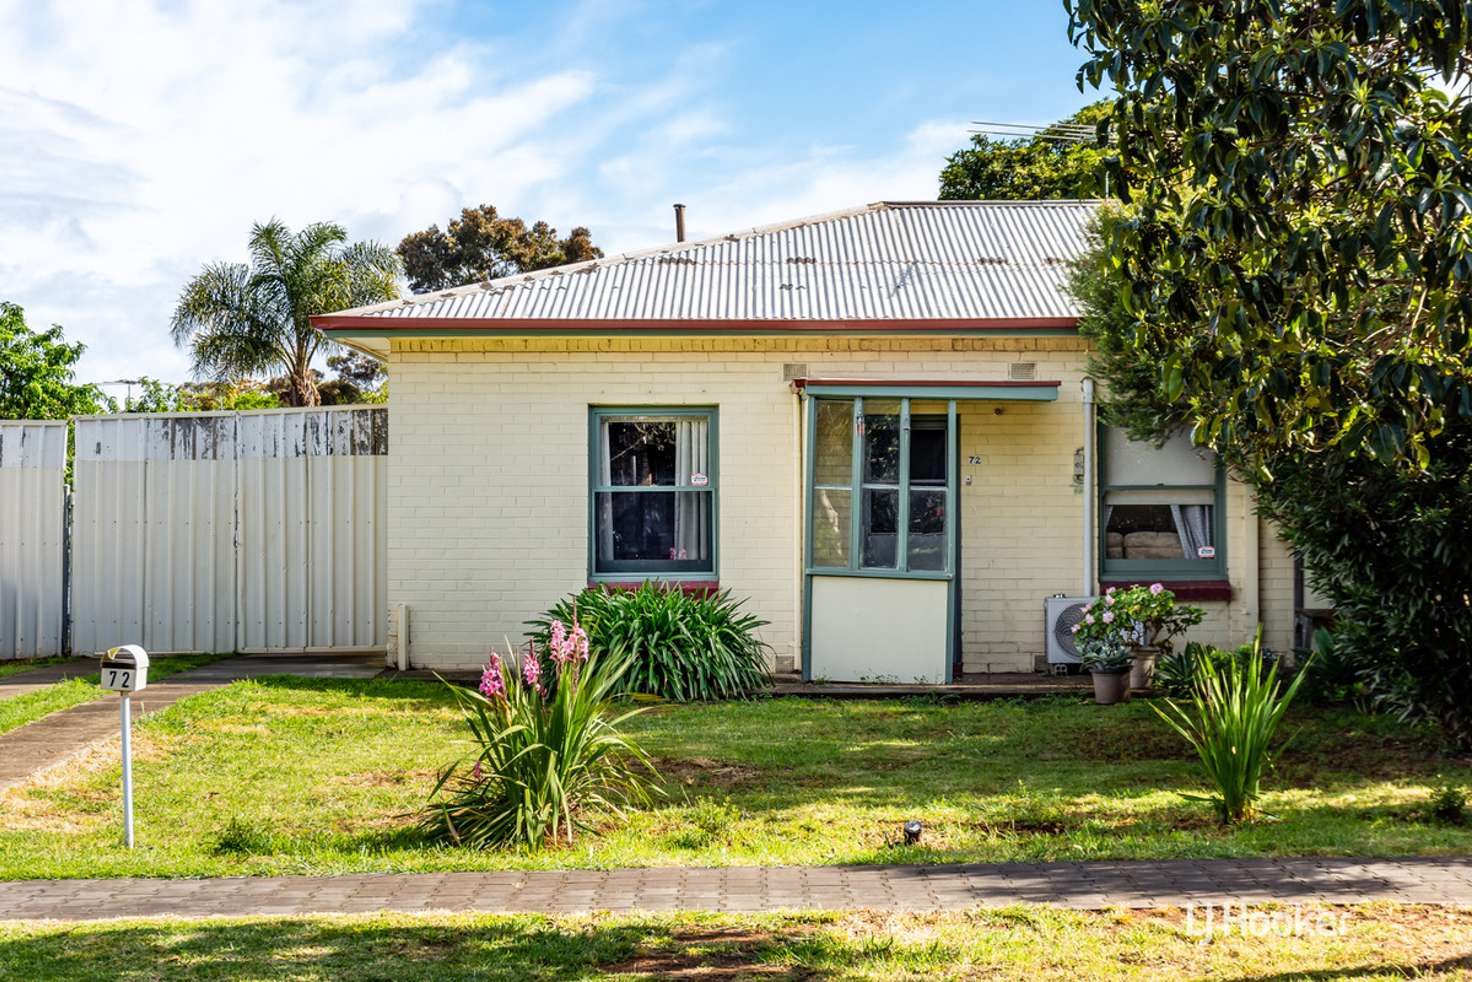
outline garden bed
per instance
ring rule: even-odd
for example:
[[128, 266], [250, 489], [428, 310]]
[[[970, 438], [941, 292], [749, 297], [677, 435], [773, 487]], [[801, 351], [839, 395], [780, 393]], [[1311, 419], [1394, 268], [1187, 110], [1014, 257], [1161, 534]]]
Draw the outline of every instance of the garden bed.
[[[1285, 730], [1299, 735], [1267, 782], [1263, 819], [1228, 831], [1217, 826], [1207, 805], [1180, 796], [1205, 791], [1186, 747], [1141, 701], [1105, 709], [1072, 698], [951, 704], [931, 700], [811, 701], [797, 699], [660, 707], [628, 725], [665, 773], [666, 795], [626, 823], [602, 822], [595, 834], [532, 855], [429, 846], [412, 828], [439, 767], [466, 750], [464, 724], [444, 687], [434, 682], [271, 679], [239, 683], [183, 701], [139, 724], [135, 746], [139, 848], [129, 854], [116, 848], [120, 817], [116, 754], [101, 751], [1, 797], [0, 878], [144, 875], [172, 876], [562, 867], [815, 864], [1291, 855], [1397, 855], [1465, 852], [1472, 848], [1472, 827], [1438, 823], [1426, 805], [1437, 776], [1472, 785], [1472, 762], [1441, 757], [1433, 733], [1347, 712], [1305, 709], [1291, 713]], [[912, 818], [925, 823], [919, 846], [896, 845], [901, 823]]]

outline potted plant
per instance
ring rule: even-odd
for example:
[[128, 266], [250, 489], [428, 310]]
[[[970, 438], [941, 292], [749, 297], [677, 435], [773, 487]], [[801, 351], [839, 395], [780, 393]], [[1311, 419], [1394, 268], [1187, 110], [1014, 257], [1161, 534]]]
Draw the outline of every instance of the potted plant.
[[1086, 640], [1080, 647], [1081, 662], [1092, 675], [1096, 703], [1103, 705], [1115, 704], [1128, 695], [1127, 681], [1132, 665], [1132, 654], [1129, 646], [1120, 637], [1100, 637]]
[[1202, 620], [1203, 612], [1195, 606], [1177, 604], [1173, 593], [1158, 582], [1147, 586], [1142, 584], [1122, 590], [1111, 587], [1086, 609], [1084, 619], [1074, 630], [1083, 640], [1117, 638], [1128, 646], [1132, 655], [1130, 688], [1150, 688], [1158, 656], [1172, 650], [1174, 639]]

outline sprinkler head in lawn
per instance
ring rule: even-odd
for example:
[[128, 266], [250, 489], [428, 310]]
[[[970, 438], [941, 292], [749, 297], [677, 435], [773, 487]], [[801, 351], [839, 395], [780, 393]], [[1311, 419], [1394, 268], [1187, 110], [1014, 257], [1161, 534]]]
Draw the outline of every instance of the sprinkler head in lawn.
[[903, 827], [904, 843], [907, 845], [916, 845], [919, 843], [923, 829], [922, 822], [915, 820], [910, 820], [905, 823]]

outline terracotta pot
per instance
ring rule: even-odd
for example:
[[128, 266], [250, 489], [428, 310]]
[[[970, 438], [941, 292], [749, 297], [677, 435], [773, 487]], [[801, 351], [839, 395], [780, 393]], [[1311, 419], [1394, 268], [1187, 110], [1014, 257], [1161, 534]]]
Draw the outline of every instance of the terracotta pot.
[[1160, 651], [1159, 647], [1134, 646], [1133, 651], [1133, 664], [1129, 674], [1129, 685], [1131, 689], [1149, 689], [1153, 683], [1153, 676]]
[[1107, 673], [1091, 672], [1094, 688], [1096, 703], [1103, 705], [1111, 705], [1119, 702], [1128, 696], [1128, 687], [1129, 671]]

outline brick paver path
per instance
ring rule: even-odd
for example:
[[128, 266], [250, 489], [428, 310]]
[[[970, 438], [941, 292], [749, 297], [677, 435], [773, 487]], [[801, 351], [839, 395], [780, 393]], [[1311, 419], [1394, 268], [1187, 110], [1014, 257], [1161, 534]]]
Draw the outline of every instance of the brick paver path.
[[[23, 782], [34, 773], [62, 763], [100, 741], [117, 735], [119, 725], [118, 696], [109, 694], [97, 700], [54, 713], [35, 722], [0, 735], [0, 790]], [[371, 678], [383, 669], [382, 655], [364, 656], [249, 656], [228, 658], [172, 675], [165, 681], [151, 684], [133, 698], [132, 712], [135, 718], [167, 708], [178, 700], [241, 679], [278, 674], [335, 678]], [[52, 682], [68, 676], [56, 673], [65, 670], [74, 675], [95, 671], [97, 662], [90, 662], [83, 673], [72, 663], [37, 670], [57, 675]]]
[[47, 880], [0, 883], [0, 918], [77, 920], [140, 916], [223, 916], [442, 911], [575, 913], [595, 911], [842, 909], [869, 908], [898, 911], [931, 911], [1032, 902], [1078, 908], [1183, 906], [1189, 903], [1351, 903], [1381, 900], [1426, 904], [1472, 905], [1472, 857], [1371, 860], [1297, 858], [1288, 859], [921, 866], [672, 868], [258, 878]]

